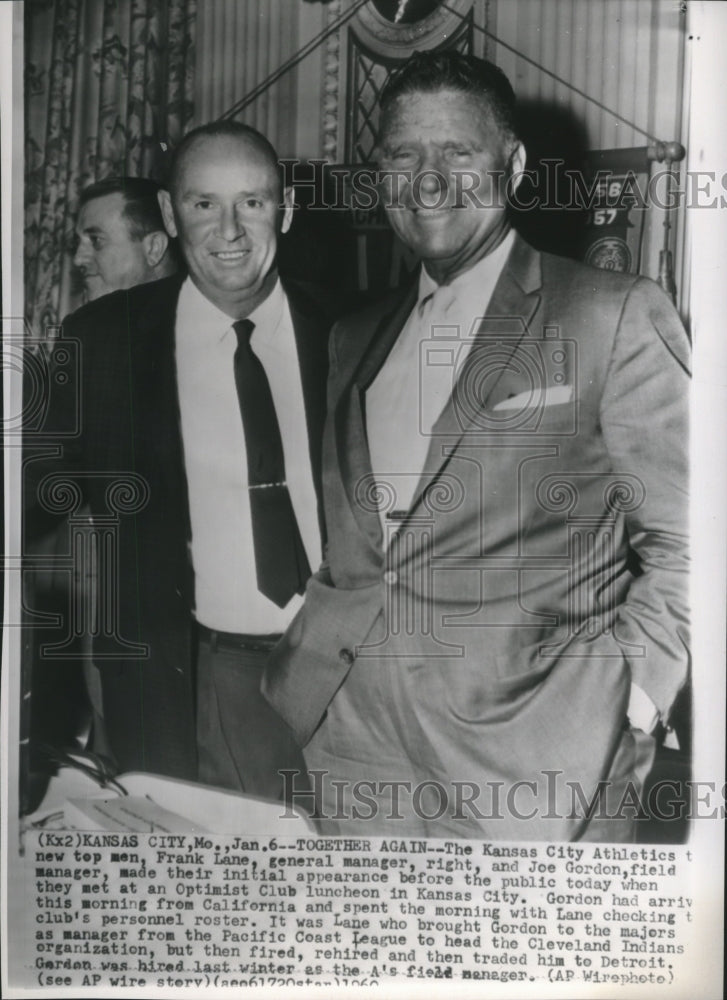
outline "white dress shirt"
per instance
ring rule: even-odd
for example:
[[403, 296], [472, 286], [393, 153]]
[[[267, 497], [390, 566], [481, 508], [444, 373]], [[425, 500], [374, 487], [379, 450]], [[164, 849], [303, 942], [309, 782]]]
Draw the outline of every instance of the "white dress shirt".
[[[382, 486], [380, 496], [390, 496], [385, 484], [390, 483], [396, 495], [395, 508], [402, 511], [409, 508], [427, 456], [432, 428], [450, 398], [457, 375], [469, 352], [473, 340], [513, 243], [515, 234], [512, 230], [494, 251], [447, 285], [439, 286], [422, 267], [419, 283], [419, 298], [382, 368], [366, 394], [366, 415], [369, 450], [374, 477]], [[387, 512], [382, 508], [380, 512], [383, 524]]]
[[[191, 556], [195, 579], [195, 616], [201, 624], [218, 631], [264, 634], [283, 632], [302, 603], [302, 597], [296, 594], [282, 610], [257, 590], [251, 514], [248, 495], [246, 446], [234, 377], [233, 361], [237, 343], [232, 320], [201, 294], [189, 277], [182, 286], [177, 308], [176, 327], [176, 359], [180, 413], [191, 522]], [[248, 318], [255, 324], [250, 346], [263, 365], [269, 382], [282, 438], [287, 482], [302, 539], [311, 567], [316, 568], [322, 559], [316, 495], [311, 472], [305, 410], [295, 338], [287, 301], [279, 281], [269, 296]]]

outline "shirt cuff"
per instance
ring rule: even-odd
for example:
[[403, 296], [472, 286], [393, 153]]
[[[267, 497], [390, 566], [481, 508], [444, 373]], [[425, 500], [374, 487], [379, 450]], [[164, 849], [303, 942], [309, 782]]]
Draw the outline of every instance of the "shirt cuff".
[[629, 703], [627, 713], [631, 727], [639, 729], [648, 734], [652, 733], [659, 721], [659, 715], [658, 710], [649, 695], [639, 686], [632, 682]]

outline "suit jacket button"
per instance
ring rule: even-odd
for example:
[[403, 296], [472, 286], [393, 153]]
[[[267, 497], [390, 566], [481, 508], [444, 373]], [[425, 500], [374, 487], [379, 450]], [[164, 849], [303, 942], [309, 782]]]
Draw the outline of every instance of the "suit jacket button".
[[387, 570], [383, 575], [383, 579], [387, 586], [395, 586], [398, 582], [398, 573], [393, 570]]
[[342, 648], [339, 652], [339, 659], [347, 665], [350, 666], [354, 660], [354, 656], [352, 651], [346, 648]]

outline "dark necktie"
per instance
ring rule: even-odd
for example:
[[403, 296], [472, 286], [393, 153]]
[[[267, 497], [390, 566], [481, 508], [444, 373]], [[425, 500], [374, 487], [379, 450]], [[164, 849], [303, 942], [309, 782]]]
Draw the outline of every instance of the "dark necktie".
[[280, 607], [284, 607], [295, 593], [302, 593], [311, 572], [286, 483], [283, 446], [269, 383], [263, 365], [251, 349], [250, 340], [255, 324], [248, 320], [239, 320], [232, 325], [239, 343], [234, 356], [234, 373], [247, 451], [248, 487], [251, 511], [258, 590]]

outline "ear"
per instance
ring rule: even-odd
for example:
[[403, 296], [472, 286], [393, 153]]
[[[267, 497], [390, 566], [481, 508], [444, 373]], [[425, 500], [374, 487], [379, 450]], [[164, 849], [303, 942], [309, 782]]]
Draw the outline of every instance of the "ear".
[[527, 156], [525, 148], [521, 142], [518, 142], [512, 151], [509, 158], [509, 172], [511, 188], [511, 193], [514, 193], [521, 182], [526, 163]]
[[169, 243], [169, 236], [163, 231], [158, 230], [146, 234], [142, 241], [147, 262], [150, 268], [155, 268], [162, 260], [167, 251]]
[[283, 189], [283, 211], [280, 231], [284, 234], [288, 232], [292, 223], [295, 205], [294, 198], [294, 189], [291, 185]]
[[176, 226], [170, 193], [163, 189], [158, 192], [157, 196], [165, 227], [168, 233], [172, 238], [178, 235]]

